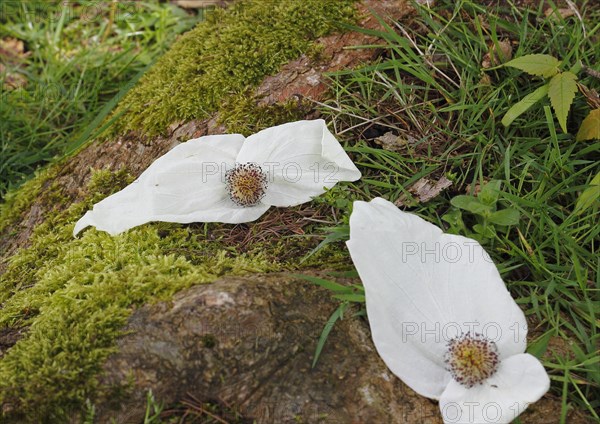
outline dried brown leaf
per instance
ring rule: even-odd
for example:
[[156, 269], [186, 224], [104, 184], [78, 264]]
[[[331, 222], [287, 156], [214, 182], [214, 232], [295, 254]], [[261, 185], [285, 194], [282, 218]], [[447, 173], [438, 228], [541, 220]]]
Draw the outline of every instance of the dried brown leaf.
[[13, 90], [18, 88], [22, 88], [26, 86], [28, 81], [26, 77], [21, 74], [16, 73], [12, 73], [7, 75], [4, 80], [4, 87], [8, 90]]
[[[452, 183], [449, 179], [444, 176], [442, 176], [439, 180], [434, 182], [427, 178], [421, 178], [407, 190], [413, 195], [414, 200], [418, 203], [424, 203], [429, 201], [438, 196], [443, 191], [450, 187]], [[406, 196], [402, 196], [394, 203], [398, 206], [406, 206], [410, 203], [414, 203]]]
[[494, 43], [489, 46], [489, 51], [484, 57], [482, 61], [482, 68], [486, 69], [491, 67], [500, 65], [509, 61], [512, 59], [513, 48], [509, 40], [503, 40], [499, 41], [497, 45]]
[[28, 56], [31, 52], [25, 52], [24, 42], [20, 40], [10, 37], [0, 38], [0, 57], [4, 63], [11, 62], [17, 62]]
[[589, 88], [582, 84], [578, 84], [579, 91], [583, 94], [587, 102], [591, 109], [600, 109], [600, 96], [596, 90]]
[[387, 132], [382, 136], [378, 137], [374, 140], [376, 144], [380, 145], [383, 149], [396, 152], [403, 151], [407, 146], [416, 142], [415, 138], [411, 136], [403, 137], [395, 134], [391, 132]]
[[546, 9], [544, 13], [547, 18], [552, 18], [558, 20], [561, 18], [564, 19], [571, 16], [575, 15], [575, 11], [571, 8], [561, 8], [555, 9], [550, 7]]

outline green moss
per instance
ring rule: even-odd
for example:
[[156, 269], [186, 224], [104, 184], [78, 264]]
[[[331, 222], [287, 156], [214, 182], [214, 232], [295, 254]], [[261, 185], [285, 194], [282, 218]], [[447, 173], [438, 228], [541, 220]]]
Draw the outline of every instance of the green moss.
[[42, 190], [45, 183], [53, 178], [58, 174], [58, 165], [39, 170], [34, 177], [23, 184], [16, 190], [8, 192], [5, 197], [4, 202], [0, 204], [0, 233], [2, 233], [8, 226], [16, 221], [25, 210], [29, 209], [32, 204]]
[[112, 172], [107, 169], [93, 170], [88, 186], [88, 192], [97, 197], [103, 197], [112, 194], [134, 181], [135, 178], [128, 172], [126, 168], [122, 167], [117, 172]]
[[243, 93], [226, 100], [219, 114], [219, 123], [226, 125], [230, 133], [238, 133], [248, 136], [263, 129], [285, 123], [303, 119], [312, 106], [299, 99], [270, 105], [258, 105], [259, 99], [255, 98], [249, 93]]
[[341, 24], [353, 22], [355, 17], [354, 0], [325, 1], [321, 0], [256, 0], [239, 2], [227, 10], [217, 10], [193, 30], [184, 35], [172, 48], [140, 81], [124, 99], [115, 113], [125, 112], [113, 129], [114, 133], [141, 128], [151, 135], [164, 132], [169, 124], [182, 120], [201, 119], [218, 110], [224, 109], [221, 105], [223, 101], [259, 84], [265, 76], [275, 73], [282, 65], [306, 52], [314, 53], [313, 40], [338, 28]]
[[[125, 186], [132, 179], [124, 169], [114, 173], [101, 169], [94, 173], [89, 184], [87, 200], [73, 205], [65, 212], [57, 212], [34, 230], [30, 247], [21, 250], [10, 259], [7, 270], [0, 278], [0, 327], [19, 327], [27, 329], [25, 337], [12, 347], [0, 361], [0, 404], [4, 404], [4, 418], [24, 420], [28, 422], [64, 422], [67, 415], [82, 408], [100, 389], [96, 378], [106, 357], [115, 350], [115, 343], [133, 308], [146, 303], [169, 298], [178, 291], [193, 285], [211, 282], [225, 274], [235, 275], [298, 269], [299, 259], [314, 247], [314, 242], [307, 238], [289, 237], [250, 245], [244, 252], [206, 235], [206, 225], [216, 228], [219, 224], [183, 226], [175, 224], [159, 223], [141, 226], [116, 237], [91, 229], [78, 239], [72, 237], [73, 223], [95, 202]], [[347, 254], [335, 249], [325, 249], [301, 266], [311, 267], [327, 258], [328, 264], [348, 264]]]
[[[0, 314], [0, 323], [15, 322], [14, 320], [10, 320], [5, 301], [15, 294], [19, 295], [22, 288], [32, 286], [39, 280], [38, 273], [47, 263], [61, 255], [71, 239], [70, 231], [67, 227], [88, 208], [94, 203], [126, 186], [133, 178], [123, 169], [115, 173], [105, 170], [93, 171], [88, 188], [88, 199], [84, 202], [74, 204], [62, 213], [53, 212], [46, 217], [45, 221], [34, 229], [31, 236], [31, 246], [10, 258], [9, 265], [4, 273], [0, 278], [0, 303], [2, 307]], [[36, 194], [32, 194], [30, 189], [19, 191], [18, 198], [22, 198], [26, 195], [36, 196], [47, 179], [57, 172], [53, 170], [37, 176], [35, 180], [45, 177], [44, 181], [35, 183]], [[47, 196], [54, 197], [60, 196], [58, 189], [49, 188]], [[34, 306], [27, 306], [28, 310]], [[21, 201], [26, 202], [27, 198]]]

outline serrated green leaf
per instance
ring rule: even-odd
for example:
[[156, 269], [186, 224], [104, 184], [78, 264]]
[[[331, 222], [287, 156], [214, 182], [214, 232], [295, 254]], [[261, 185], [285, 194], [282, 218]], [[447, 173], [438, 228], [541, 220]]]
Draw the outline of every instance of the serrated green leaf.
[[567, 133], [566, 120], [577, 90], [576, 75], [568, 71], [555, 75], [550, 81], [548, 94], [551, 103], [563, 132]]
[[583, 121], [578, 132], [576, 137], [576, 141], [580, 141], [596, 139], [600, 139], [600, 109], [596, 109], [591, 111], [588, 115]]
[[581, 213], [588, 209], [600, 201], [600, 171], [594, 178], [591, 182], [589, 187], [583, 191], [576, 203], [575, 210], [576, 213]]
[[460, 209], [466, 210], [474, 214], [481, 215], [488, 213], [492, 211], [491, 207], [482, 203], [476, 198], [471, 196], [464, 195], [460, 195], [451, 199], [451, 204], [456, 207]]
[[504, 116], [501, 123], [505, 126], [509, 126], [514, 120], [529, 109], [529, 108], [542, 99], [548, 94], [549, 84], [545, 84], [526, 96], [520, 101], [511, 107]]
[[491, 214], [488, 219], [492, 223], [498, 225], [507, 226], [519, 224], [520, 214], [517, 210], [513, 209], [502, 209], [504, 210], [497, 211]]
[[507, 66], [514, 67], [530, 74], [545, 77], [551, 77], [557, 74], [560, 61], [553, 56], [541, 54], [532, 54], [519, 57], [508, 62], [504, 65]]

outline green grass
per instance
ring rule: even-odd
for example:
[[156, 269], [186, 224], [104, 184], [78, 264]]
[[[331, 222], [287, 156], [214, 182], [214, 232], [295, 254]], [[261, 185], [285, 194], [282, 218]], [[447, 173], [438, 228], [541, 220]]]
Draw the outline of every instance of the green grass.
[[[164, 53], [177, 36], [200, 20], [201, 15], [190, 15], [175, 6], [155, 0], [139, 2], [101, 2], [81, 0], [72, 2], [9, 1], [0, 7], [0, 38], [11, 37], [24, 41], [27, 57], [11, 60], [2, 60], [8, 71], [0, 76], [0, 201], [8, 189], [19, 185], [39, 167], [66, 153], [74, 150], [96, 134], [101, 121], [154, 60]], [[19, 74], [27, 83], [23, 88], [13, 89], [3, 86], [8, 74]]]
[[[552, 379], [551, 392], [562, 400], [562, 424], [571, 409], [581, 411], [596, 421], [600, 407], [600, 295], [600, 233], [598, 204], [579, 214], [573, 213], [579, 196], [600, 169], [600, 142], [574, 142], [579, 125], [590, 110], [579, 93], [569, 117], [567, 134], [561, 132], [547, 101], [535, 106], [506, 129], [499, 122], [508, 108], [539, 85], [540, 81], [505, 67], [482, 72], [480, 64], [490, 45], [509, 38], [514, 44], [514, 56], [542, 52], [560, 57], [566, 70], [578, 60], [595, 69], [600, 52], [600, 8], [589, 3], [582, 10], [587, 37], [576, 16], [560, 22], [545, 18], [542, 6], [526, 11], [509, 5], [497, 11], [470, 1], [444, 2], [432, 11], [422, 8], [416, 22], [372, 33], [386, 40], [379, 47], [386, 51], [380, 62], [358, 69], [331, 74], [332, 99], [320, 106], [344, 137], [355, 140], [348, 150], [364, 173], [363, 179], [352, 185], [351, 192], [332, 196], [346, 218], [333, 231], [331, 240], [343, 239], [350, 207], [342, 200], [349, 196], [367, 200], [379, 195], [393, 201], [403, 196], [410, 210], [453, 232], [480, 239], [495, 260], [511, 292], [532, 322], [529, 350], [541, 358]], [[476, 185], [499, 179], [501, 190], [496, 207], [518, 210], [521, 217], [517, 225], [507, 226], [493, 225], [481, 217], [451, 205], [451, 198], [472, 193]], [[428, 203], [418, 203], [407, 189], [423, 176], [437, 181], [443, 175], [453, 180], [453, 187]], [[412, 141], [397, 151], [383, 150], [373, 139], [388, 131]], [[600, 81], [581, 73], [579, 82], [599, 90]], [[485, 73], [489, 81], [481, 81]]]

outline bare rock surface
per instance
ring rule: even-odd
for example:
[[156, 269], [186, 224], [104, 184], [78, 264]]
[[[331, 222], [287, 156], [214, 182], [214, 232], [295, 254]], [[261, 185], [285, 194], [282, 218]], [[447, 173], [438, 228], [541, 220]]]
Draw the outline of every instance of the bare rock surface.
[[282, 274], [224, 278], [212, 284], [194, 287], [178, 294], [172, 301], [143, 307], [134, 313], [126, 330], [131, 333], [120, 340], [119, 351], [106, 362], [103, 383], [118, 386], [133, 382], [133, 386], [125, 389], [130, 394], [118, 409], [112, 409], [109, 403], [97, 405], [99, 422], [139, 423], [143, 421], [147, 390], [151, 388], [155, 397], [168, 405], [173, 404], [190, 395], [197, 399], [234, 406], [242, 415], [259, 423], [440, 423], [437, 404], [417, 395], [392, 374], [380, 359], [371, 343], [369, 329], [364, 321], [349, 314], [334, 327], [316, 368], [311, 368], [316, 343], [328, 318], [337, 306], [328, 292], [313, 285]]

